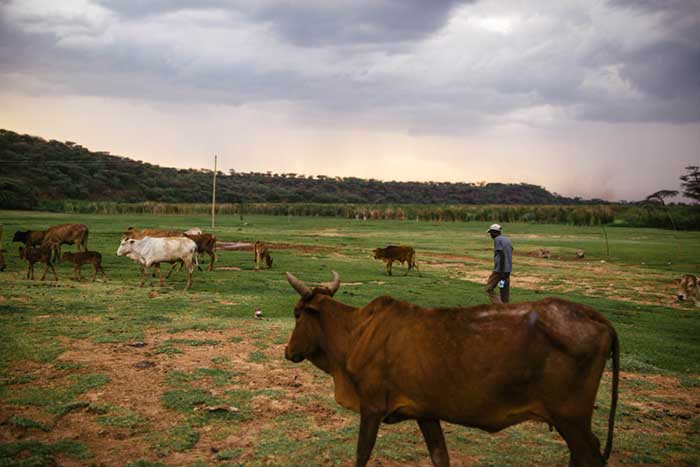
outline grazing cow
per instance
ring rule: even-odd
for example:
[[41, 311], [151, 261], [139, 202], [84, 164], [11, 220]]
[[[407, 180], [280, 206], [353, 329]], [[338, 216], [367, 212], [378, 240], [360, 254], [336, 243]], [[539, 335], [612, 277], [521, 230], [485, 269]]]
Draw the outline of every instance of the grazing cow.
[[41, 247], [48, 247], [53, 250], [55, 259], [58, 263], [61, 258], [61, 246], [64, 244], [70, 245], [75, 244], [78, 250], [87, 251], [88, 229], [86, 225], [82, 224], [62, 224], [47, 228]]
[[408, 246], [395, 246], [391, 245], [384, 248], [377, 248], [373, 250], [374, 255], [374, 259], [379, 259], [384, 261], [386, 264], [387, 275], [392, 275], [392, 265], [395, 260], [402, 264], [407, 261], [408, 268], [405, 274], [406, 276], [413, 267], [418, 271], [420, 277], [422, 275], [415, 260], [415, 252], [413, 248]]
[[529, 253], [528, 256], [537, 258], [550, 259], [551, 257], [551, 253], [548, 249], [540, 248], [536, 250]]
[[677, 299], [681, 301], [687, 300], [691, 300], [695, 306], [700, 307], [700, 284], [697, 276], [689, 274], [684, 274], [681, 278], [676, 280], [679, 286], [677, 294]]
[[267, 266], [267, 268], [271, 268], [273, 263], [269, 250], [265, 244], [257, 240], [254, 245], [255, 263], [255, 269], [257, 270], [261, 267]]
[[65, 252], [61, 258], [65, 261], [72, 262], [74, 265], [74, 273], [73, 278], [79, 281], [81, 280], [81, 269], [84, 264], [92, 264], [94, 269], [93, 282], [95, 282], [98, 270], [102, 275], [103, 279], [107, 280], [105, 272], [101, 264], [102, 258], [101, 254], [99, 252], [91, 251], [79, 252], [75, 253], [69, 252]]
[[180, 237], [184, 236], [184, 232], [180, 231], [157, 229], [137, 229], [133, 227], [128, 227], [127, 230], [122, 233], [122, 239], [129, 238], [138, 239], [142, 239], [146, 237], [162, 238], [163, 237]]
[[34, 263], [40, 262], [46, 265], [44, 272], [40, 280], [43, 281], [45, 278], [49, 268], [50, 268], [56, 281], [58, 280], [55, 269], [52, 263], [52, 252], [50, 248], [44, 247], [35, 248], [33, 247], [19, 247], [19, 254], [20, 258], [28, 262], [27, 280], [28, 279], [34, 280]]
[[13, 242], [20, 242], [25, 244], [25, 247], [31, 247], [42, 244], [46, 231], [35, 231], [29, 230], [27, 231], [16, 231], [13, 237]]
[[187, 282], [185, 290], [189, 289], [191, 285], [191, 276], [197, 261], [197, 248], [195, 242], [188, 238], [180, 237], [147, 237], [140, 239], [126, 238], [122, 240], [116, 254], [129, 257], [143, 267], [143, 273], [140, 287], [143, 287], [147, 277], [147, 271], [151, 266], [155, 267], [159, 277], [161, 287], [165, 284], [160, 268], [160, 263], [173, 263], [183, 261], [187, 271]]
[[184, 236], [194, 241], [197, 246], [197, 250], [198, 254], [207, 253], [210, 257], [211, 261], [207, 271], [213, 271], [213, 266], [216, 260], [216, 255], [215, 251], [216, 247], [216, 237], [211, 234], [192, 234], [184, 233]]
[[[342, 406], [361, 414], [356, 466], [365, 466], [371, 454], [381, 422], [394, 423], [406, 420], [416, 420], [424, 436], [433, 464], [440, 467], [448, 466], [450, 461], [439, 421], [477, 428], [493, 433], [527, 420], [543, 422], [555, 427], [567, 443], [573, 467], [601, 467], [611, 453], [619, 379], [619, 348], [617, 335], [609, 320], [590, 307], [555, 298], [534, 302], [504, 305], [485, 305], [468, 308], [424, 308], [386, 296], [377, 298], [359, 309], [332, 299], [341, 282], [334, 271], [331, 285], [311, 289], [287, 272], [288, 283], [302, 296], [294, 308], [295, 326], [285, 350], [285, 357], [293, 362], [309, 361], [333, 377], [336, 401]], [[612, 358], [612, 397], [605, 450], [601, 456], [599, 441], [591, 430], [591, 421], [599, 385], [608, 357]]]

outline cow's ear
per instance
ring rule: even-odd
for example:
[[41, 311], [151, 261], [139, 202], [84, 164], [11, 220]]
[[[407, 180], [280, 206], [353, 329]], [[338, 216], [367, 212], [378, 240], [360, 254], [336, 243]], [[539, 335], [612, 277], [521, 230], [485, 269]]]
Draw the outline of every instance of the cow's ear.
[[676, 278], [672, 281], [677, 285], [680, 285], [681, 281], [681, 278]]
[[316, 315], [320, 313], [320, 309], [318, 307], [315, 303], [308, 303], [304, 309], [306, 311], [307, 311], [313, 315]]

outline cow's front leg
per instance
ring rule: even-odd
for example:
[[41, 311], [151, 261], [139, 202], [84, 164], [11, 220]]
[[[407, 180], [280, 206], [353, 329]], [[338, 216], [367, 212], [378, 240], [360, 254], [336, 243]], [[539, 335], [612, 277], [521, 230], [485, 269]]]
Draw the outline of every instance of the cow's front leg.
[[440, 425], [439, 420], [418, 420], [418, 423], [425, 440], [433, 464], [437, 467], [449, 467], [449, 457], [442, 430]]
[[371, 412], [363, 409], [361, 415], [359, 436], [358, 437], [357, 452], [356, 467], [365, 467], [370, 457], [375, 444], [378, 431], [382, 418], [382, 413]]
[[386, 270], [387, 268], [387, 273], [390, 277], [392, 274], [392, 268], [393, 260], [392, 262], [391, 260], [387, 262]]
[[143, 270], [142, 279], [140, 283], [140, 287], [143, 287], [147, 278], [149, 266], [144, 265], [143, 268]]
[[160, 286], [163, 287], [165, 286], [165, 283], [160, 266], [160, 263], [155, 263], [154, 266], [156, 269], [160, 282]]

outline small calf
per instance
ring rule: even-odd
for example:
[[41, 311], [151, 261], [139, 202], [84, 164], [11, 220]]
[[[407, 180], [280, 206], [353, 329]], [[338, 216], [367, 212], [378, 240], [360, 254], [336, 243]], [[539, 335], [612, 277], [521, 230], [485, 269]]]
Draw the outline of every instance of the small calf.
[[38, 262], [43, 263], [46, 265], [44, 272], [40, 280], [43, 281], [45, 278], [49, 268], [52, 270], [55, 280], [58, 280], [51, 258], [52, 254], [52, 249], [43, 247], [38, 248], [30, 247], [19, 247], [19, 254], [20, 258], [28, 262], [27, 280], [28, 279], [34, 280], [34, 263]]
[[102, 275], [103, 279], [107, 280], [106, 274], [101, 264], [102, 257], [100, 253], [95, 251], [87, 251], [85, 252], [79, 252], [75, 253], [69, 252], [65, 252], [62, 257], [63, 260], [74, 263], [74, 271], [73, 278], [79, 281], [81, 280], [81, 269], [83, 265], [92, 264], [94, 269], [93, 282], [95, 282], [98, 270]]
[[208, 271], [212, 271], [216, 260], [216, 242], [217, 240], [215, 236], [211, 234], [190, 234], [186, 232], [183, 235], [196, 243], [197, 247], [197, 255], [207, 253], [211, 259], [208, 269]]
[[264, 269], [263, 261], [267, 268], [272, 268], [273, 261], [271, 257], [268, 249], [266, 245], [260, 241], [256, 241], [254, 248], [256, 266], [255, 267], [256, 270], [263, 266]]

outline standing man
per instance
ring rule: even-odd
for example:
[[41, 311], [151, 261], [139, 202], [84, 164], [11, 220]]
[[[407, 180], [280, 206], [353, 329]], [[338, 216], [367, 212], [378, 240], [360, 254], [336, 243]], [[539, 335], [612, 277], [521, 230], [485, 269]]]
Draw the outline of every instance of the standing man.
[[[488, 232], [494, 241], [494, 269], [487, 281], [486, 286], [486, 291], [492, 303], [494, 304], [509, 303], [509, 298], [510, 274], [512, 271], [512, 259], [513, 247], [511, 242], [506, 236], [502, 235], [502, 227], [498, 224], [492, 224], [489, 229]], [[500, 295], [493, 290], [498, 287], [500, 291]]]

